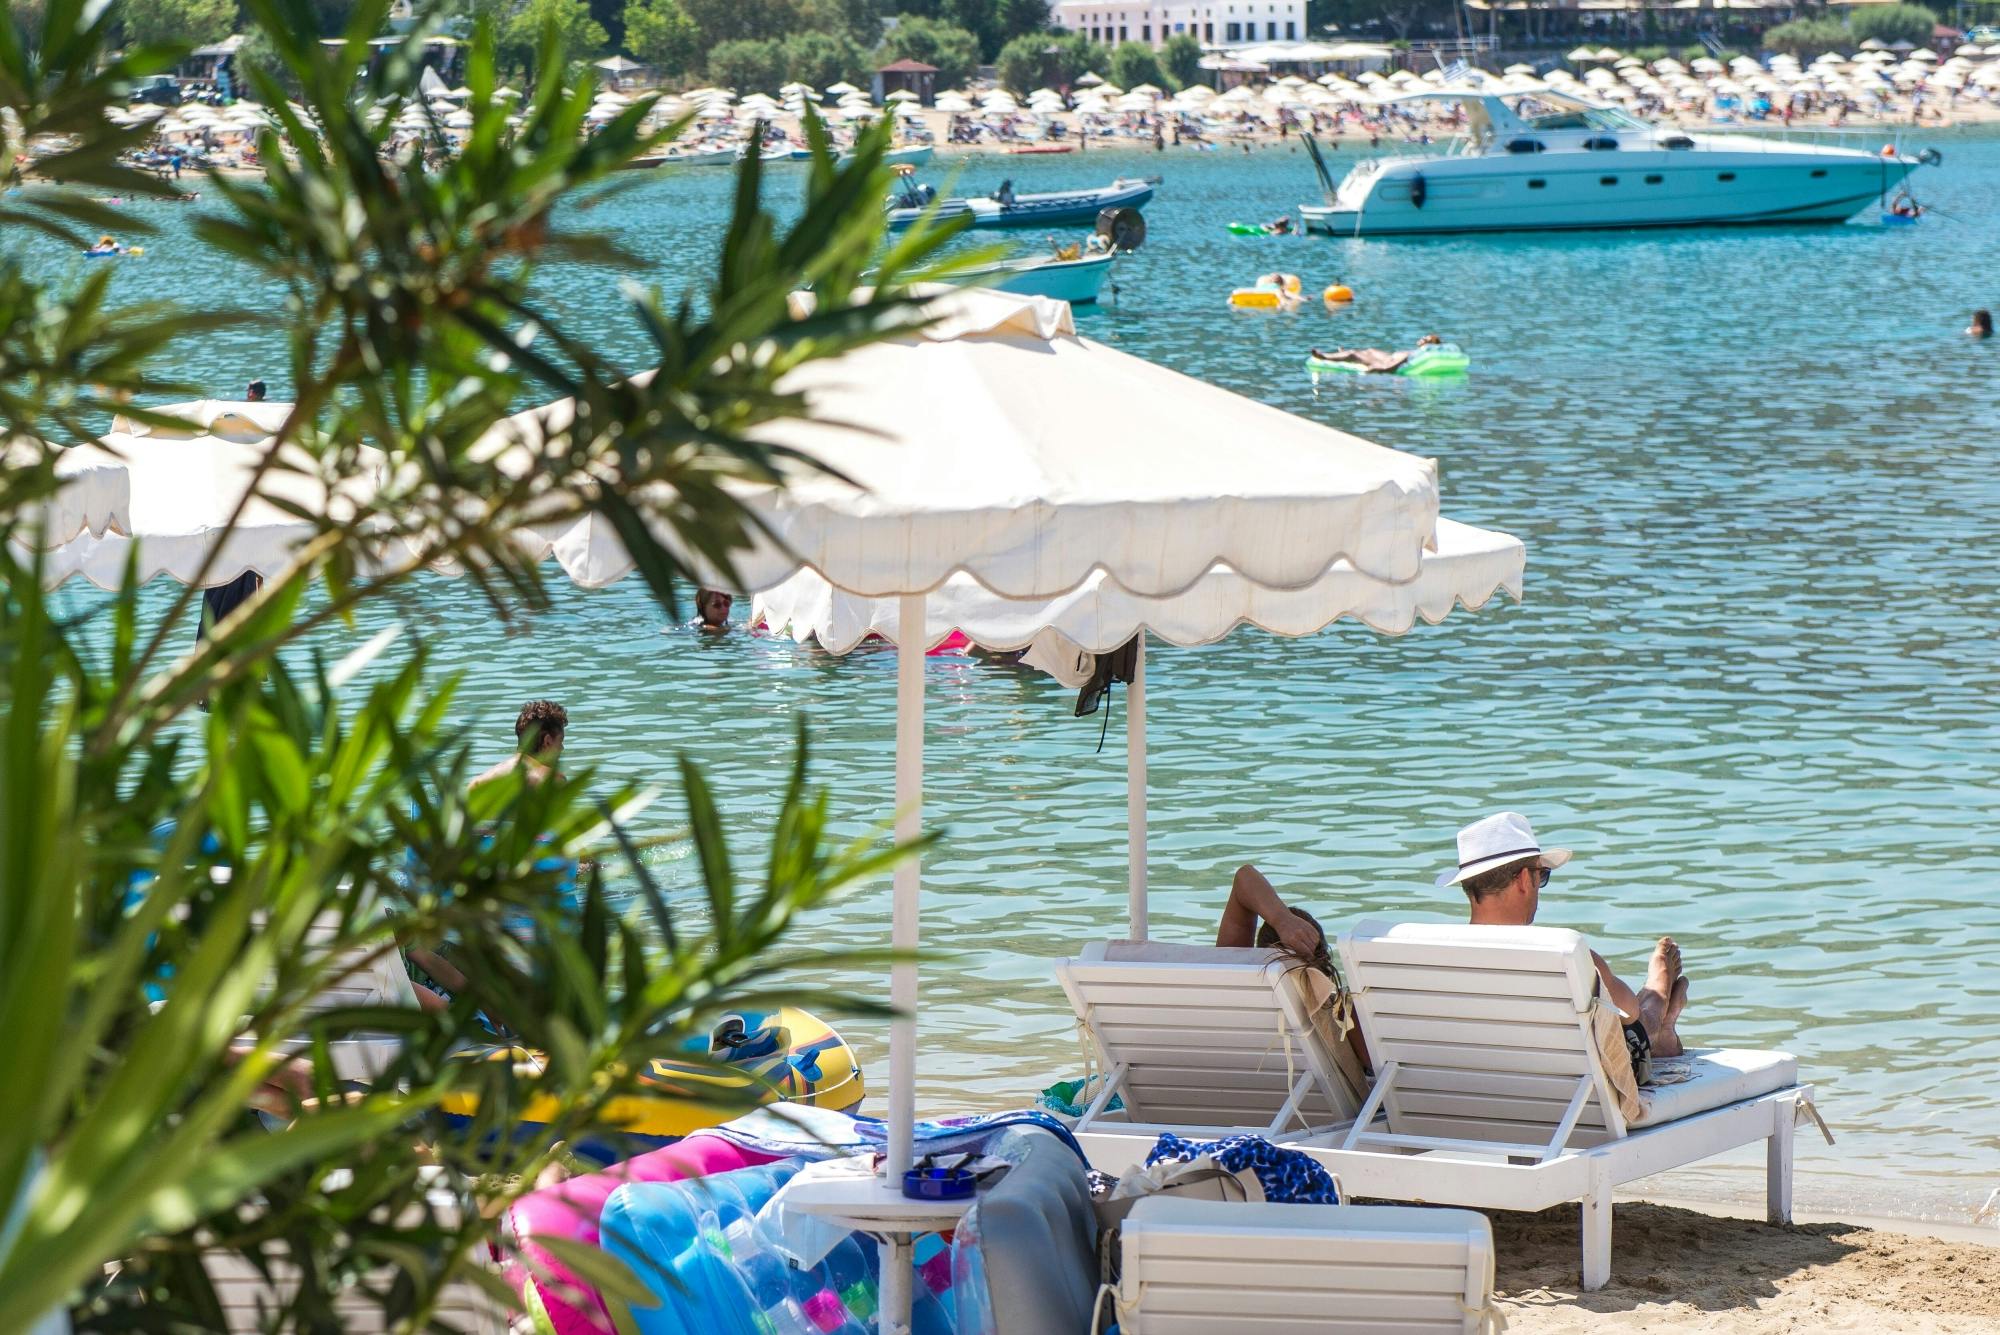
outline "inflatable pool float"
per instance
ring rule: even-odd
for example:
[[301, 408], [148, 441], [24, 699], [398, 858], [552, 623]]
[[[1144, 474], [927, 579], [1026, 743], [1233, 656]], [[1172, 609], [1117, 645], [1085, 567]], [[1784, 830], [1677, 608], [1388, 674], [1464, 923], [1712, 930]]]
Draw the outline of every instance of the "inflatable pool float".
[[616, 1189], [632, 1183], [664, 1183], [711, 1177], [776, 1161], [776, 1156], [746, 1148], [711, 1132], [699, 1132], [672, 1145], [643, 1154], [596, 1173], [581, 1176], [529, 1193], [510, 1206], [503, 1217], [502, 1236], [513, 1257], [503, 1274], [518, 1296], [522, 1310], [533, 1314], [538, 1327], [554, 1335], [612, 1335], [616, 1327], [595, 1288], [564, 1266], [539, 1240], [552, 1238], [595, 1247], [600, 1244], [600, 1218], [604, 1206]]
[[1229, 222], [1226, 229], [1232, 235], [1253, 236], [1291, 235], [1291, 231], [1280, 231], [1268, 224]]
[[1295, 274], [1270, 275], [1253, 286], [1233, 290], [1228, 301], [1233, 308], [1264, 310], [1293, 309], [1302, 302], [1302, 283]]
[[[614, 1190], [600, 1215], [604, 1252], [621, 1260], [651, 1291], [658, 1305], [629, 1309], [638, 1335], [771, 1335], [775, 1332], [852, 1335], [875, 1331], [880, 1304], [879, 1247], [856, 1233], [843, 1237], [806, 1266], [793, 1262], [780, 1222], [759, 1215], [771, 1198], [803, 1166], [800, 1159], [786, 1159], [695, 1181], [627, 1184]], [[927, 1235], [913, 1249], [911, 1335], [952, 1335], [955, 1325], [952, 1308], [950, 1252], [935, 1235]]]
[[1373, 375], [1377, 374], [1410, 377], [1433, 377], [1463, 375], [1469, 367], [1469, 357], [1455, 344], [1448, 343], [1417, 348], [1395, 371], [1383, 373], [1372, 372], [1360, 363], [1341, 361], [1329, 361], [1314, 357], [1307, 358], [1307, 367], [1316, 374], [1323, 371]]
[[[865, 1092], [860, 1062], [841, 1036], [823, 1021], [803, 1009], [785, 1007], [773, 1012], [747, 1012], [728, 1018], [709, 1035], [691, 1038], [685, 1045], [686, 1059], [655, 1058], [639, 1076], [639, 1091], [607, 1103], [603, 1120], [650, 1150], [735, 1117], [759, 1105], [786, 1103], [849, 1111], [859, 1107]], [[510, 1061], [538, 1066], [545, 1060], [540, 1053], [502, 1043], [465, 1049], [462, 1060]], [[440, 1106], [446, 1115], [463, 1123], [478, 1111], [478, 1094], [464, 1091], [447, 1097]], [[556, 1105], [549, 1095], [530, 1100], [515, 1121], [524, 1126], [543, 1125]]]

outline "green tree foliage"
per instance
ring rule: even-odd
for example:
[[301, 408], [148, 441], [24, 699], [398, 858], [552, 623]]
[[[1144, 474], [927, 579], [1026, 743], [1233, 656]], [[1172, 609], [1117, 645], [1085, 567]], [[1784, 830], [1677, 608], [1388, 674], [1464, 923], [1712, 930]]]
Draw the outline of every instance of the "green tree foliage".
[[592, 17], [588, 0], [525, 0], [501, 29], [500, 48], [519, 67], [539, 73], [536, 56], [546, 34], [552, 31], [560, 48], [573, 57], [589, 57], [601, 51], [608, 39], [605, 29]]
[[1836, 18], [1803, 18], [1789, 21], [1768, 29], [1763, 36], [1763, 46], [1770, 51], [1787, 53], [1807, 59], [1829, 51], [1844, 50], [1856, 41], [1845, 23]]
[[631, 0], [624, 12], [627, 47], [637, 59], [668, 76], [683, 75], [699, 66], [702, 48], [699, 29], [678, 0]]
[[1936, 13], [1922, 5], [1902, 3], [1890, 5], [1875, 5], [1860, 7], [1850, 17], [1848, 23], [1853, 45], [1871, 39], [1892, 45], [1898, 42], [1907, 42], [1920, 47], [1929, 45], [1937, 22]]
[[[616, 1136], [606, 1111], [654, 1057], [684, 1052], [722, 1014], [780, 993], [853, 1015], [881, 1008], [795, 986], [773, 953], [800, 915], [893, 861], [897, 851], [846, 839], [799, 757], [755, 879], [737, 873], [705, 778], [683, 763], [678, 784], [704, 903], [677, 918], [623, 823], [640, 798], [609, 780], [591, 801], [584, 777], [468, 787], [472, 741], [450, 718], [452, 682], [426, 673], [425, 624], [404, 626], [401, 662], [377, 639], [329, 668], [300, 644], [368, 607], [392, 616], [435, 560], [455, 563], [494, 624], [550, 605], [543, 569], [511, 537], [526, 524], [600, 520], [621, 537], [651, 598], [673, 616], [691, 551], [725, 575], [756, 532], [740, 489], [784, 478], [764, 428], [806, 410], [784, 387], [798, 367], [909, 328], [911, 268], [936, 254], [937, 236], [920, 227], [883, 256], [887, 126], [863, 136], [842, 168], [813, 124], [817, 154], [784, 222], [761, 207], [758, 163], [745, 163], [713, 276], [698, 295], [632, 291], [628, 313], [649, 343], [637, 365], [615, 364], [533, 284], [544, 262], [588, 263], [637, 278], [644, 267], [578, 205], [665, 138], [642, 129], [647, 101], [584, 136], [591, 84], [558, 85], [564, 53], [547, 38], [534, 59], [543, 75], [518, 104], [502, 99], [489, 33], [470, 48], [465, 147], [425, 172], [383, 153], [395, 118], [421, 106], [418, 40], [364, 68], [389, 0], [360, 0], [345, 45], [321, 47], [308, 0], [246, 0], [252, 22], [298, 89], [299, 110], [261, 73], [253, 90], [280, 122], [260, 139], [265, 179], [207, 181], [188, 264], [238, 266], [270, 307], [296, 398], [250, 471], [253, 496], [293, 469], [355, 498], [352, 510], [300, 513], [313, 531], [298, 560], [186, 652], [197, 590], [141, 598], [136, 564], [99, 612], [79, 618], [46, 595], [33, 553], [65, 440], [88, 438], [114, 409], [197, 394], [154, 368], [193, 359], [231, 317], [110, 303], [108, 270], [23, 262], [18, 237], [145, 225], [94, 203], [96, 193], [172, 193], [117, 161], [136, 136], [104, 119], [133, 80], [176, 63], [178, 50], [115, 45], [111, 7], [55, 3], [30, 41], [0, 41], [0, 346], [0, 436], [15, 443], [0, 482], [0, 1026], [10, 1039], [0, 1098], [0, 1203], [20, 1204], [19, 1230], [0, 1244], [0, 1331], [23, 1331], [53, 1307], [80, 1304], [99, 1330], [209, 1330], [221, 1324], [199, 1254], [219, 1246], [265, 1272], [285, 1255], [308, 1265], [266, 1318], [273, 1329], [343, 1329], [333, 1298], [380, 1306], [386, 1329], [429, 1330], [444, 1285], [473, 1280], [500, 1213], [555, 1160], [560, 1142]], [[312, 1005], [343, 972], [447, 933], [463, 943], [468, 984], [442, 1011]], [[565, 898], [546, 860], [620, 861], [638, 907], [614, 914], [596, 868]], [[489, 446], [517, 403], [560, 399], [574, 411], [496, 455]], [[387, 1033], [387, 1069], [362, 1089], [343, 1088], [334, 1051]], [[490, 1037], [482, 1012], [548, 1058], [541, 1067], [453, 1055]], [[44, 169], [82, 192], [21, 180], [15, 151], [62, 133]], [[586, 1270], [615, 1304], [640, 1291], [635, 1278], [602, 1256]], [[786, 298], [804, 283], [819, 293], [815, 311], [793, 318]], [[447, 1099], [477, 1103], [470, 1127], [441, 1115]], [[515, 1113], [533, 1100], [547, 1119], [515, 1136]], [[275, 1127], [249, 1114], [252, 1097], [278, 1100]], [[463, 1202], [449, 1219], [427, 1205], [438, 1190]]]
[[699, 29], [705, 46], [712, 49], [724, 41], [779, 39], [795, 29], [799, 5], [793, 0], [682, 0], [684, 7]]
[[1177, 90], [1200, 82], [1202, 72], [1199, 64], [1202, 54], [1202, 47], [1198, 38], [1189, 33], [1179, 33], [1171, 37], [1164, 43], [1159, 55], [1171, 86]]
[[1017, 94], [1024, 94], [1046, 84], [1060, 90], [1070, 88], [1084, 73], [1109, 67], [1109, 53], [1103, 45], [1077, 33], [1038, 33], [1020, 36], [1007, 43], [996, 60], [996, 73], [1001, 84]]
[[787, 81], [784, 44], [780, 39], [734, 39], [717, 44], [709, 52], [707, 60], [708, 80], [715, 86], [734, 89], [742, 93], [756, 91], [773, 92]]
[[1112, 82], [1126, 89], [1142, 84], [1165, 86], [1169, 81], [1158, 55], [1150, 45], [1140, 42], [1124, 42], [1111, 52], [1109, 75]]
[[844, 32], [805, 31], [792, 34], [783, 40], [781, 55], [784, 76], [765, 90], [772, 91], [788, 82], [799, 81], [819, 89], [844, 80], [861, 85], [865, 84], [871, 72], [871, 61], [867, 52]]
[[907, 18], [919, 18], [945, 23], [972, 33], [978, 41], [982, 60], [993, 60], [1006, 43], [1020, 36], [1045, 30], [1049, 22], [1049, 0], [902, 0], [893, 8]]
[[125, 0], [122, 10], [125, 40], [147, 45], [183, 42], [193, 45], [203, 45], [220, 41], [232, 32], [237, 14], [236, 0]]
[[940, 89], [960, 87], [969, 79], [980, 62], [979, 40], [973, 33], [940, 20], [907, 15], [888, 33], [876, 54], [884, 64], [901, 59], [910, 59], [937, 66], [937, 84]]

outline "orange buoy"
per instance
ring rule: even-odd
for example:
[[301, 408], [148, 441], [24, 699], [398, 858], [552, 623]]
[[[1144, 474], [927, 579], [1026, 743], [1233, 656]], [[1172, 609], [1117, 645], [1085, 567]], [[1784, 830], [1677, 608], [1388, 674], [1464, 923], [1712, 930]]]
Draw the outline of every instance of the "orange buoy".
[[1353, 300], [1354, 294], [1348, 286], [1336, 283], [1326, 288], [1324, 292], [1324, 300], [1329, 304], [1349, 302]]

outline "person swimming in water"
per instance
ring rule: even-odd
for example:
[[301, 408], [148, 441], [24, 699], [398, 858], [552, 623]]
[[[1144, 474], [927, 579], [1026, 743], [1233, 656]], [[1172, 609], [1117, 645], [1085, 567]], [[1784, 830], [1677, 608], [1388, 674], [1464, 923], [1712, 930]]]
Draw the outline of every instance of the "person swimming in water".
[[693, 626], [704, 634], [719, 634], [730, 630], [729, 616], [733, 606], [733, 596], [726, 592], [709, 589], [698, 590], [695, 600], [696, 618]]
[[1980, 339], [1992, 337], [1994, 330], [1994, 322], [1990, 309], [1980, 308], [1973, 313], [1970, 325], [1965, 332], [1967, 336]]

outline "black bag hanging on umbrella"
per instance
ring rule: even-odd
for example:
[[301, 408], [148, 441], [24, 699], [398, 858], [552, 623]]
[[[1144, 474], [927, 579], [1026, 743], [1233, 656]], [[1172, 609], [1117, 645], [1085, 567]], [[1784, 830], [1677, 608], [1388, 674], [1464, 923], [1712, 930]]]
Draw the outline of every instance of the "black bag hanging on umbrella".
[[263, 581], [260, 575], [253, 571], [246, 571], [231, 582], [203, 590], [203, 611], [197, 626], [197, 646], [207, 638], [211, 629], [251, 598], [261, 589]]
[[1101, 701], [1105, 705], [1105, 719], [1098, 749], [1102, 750], [1108, 731], [1112, 710], [1108, 699], [1113, 683], [1132, 684], [1138, 672], [1138, 639], [1137, 635], [1109, 653], [1096, 655], [1092, 676], [1080, 691], [1075, 706], [1075, 716], [1083, 717], [1097, 712]]

